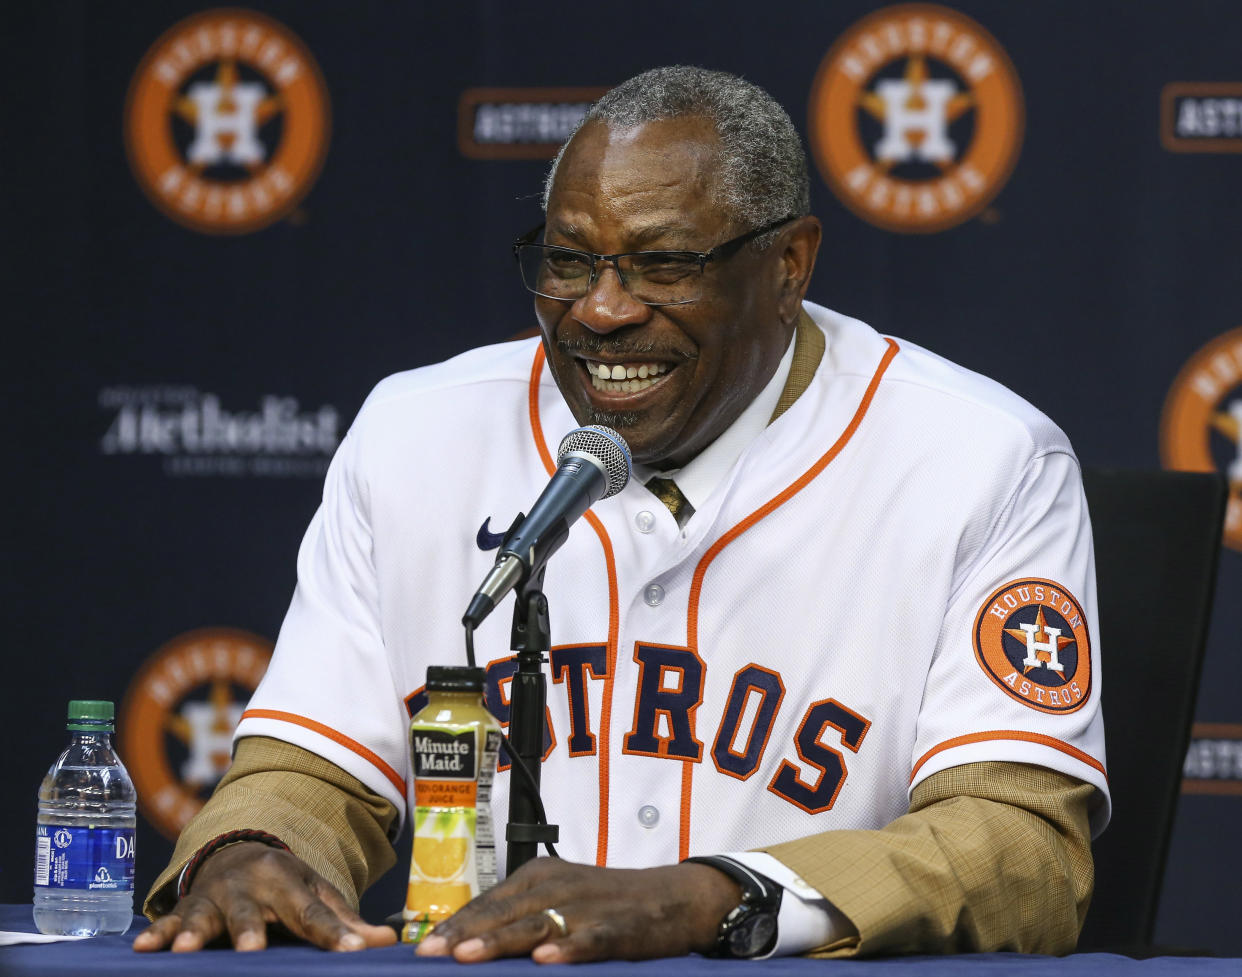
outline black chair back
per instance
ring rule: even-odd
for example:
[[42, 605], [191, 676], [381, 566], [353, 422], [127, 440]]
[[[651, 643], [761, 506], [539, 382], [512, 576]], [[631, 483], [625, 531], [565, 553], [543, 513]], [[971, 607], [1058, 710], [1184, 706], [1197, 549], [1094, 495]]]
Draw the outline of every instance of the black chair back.
[[1094, 844], [1095, 892], [1080, 941], [1079, 949], [1139, 949], [1150, 944], [1200, 675], [1219, 556], [1227, 486], [1220, 475], [1177, 472], [1086, 469], [1084, 481], [1092, 521], [1097, 569], [1107, 760], [1114, 815], [1108, 828]]

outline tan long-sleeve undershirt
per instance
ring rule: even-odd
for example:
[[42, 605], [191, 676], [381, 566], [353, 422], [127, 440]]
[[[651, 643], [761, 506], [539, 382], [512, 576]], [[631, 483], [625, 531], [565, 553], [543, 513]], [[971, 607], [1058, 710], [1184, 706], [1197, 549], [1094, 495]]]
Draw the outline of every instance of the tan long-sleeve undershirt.
[[[953, 767], [930, 776], [913, 791], [910, 812], [879, 831], [829, 831], [763, 849], [794, 869], [848, 918], [859, 935], [814, 952], [834, 956], [1005, 950], [1057, 954], [1073, 950], [1094, 885], [1087, 814], [1095, 788], [1049, 769], [1012, 763], [987, 762]], [[398, 815], [393, 805], [337, 766], [303, 749], [274, 739], [251, 737], [239, 741], [234, 762], [207, 804], [181, 833], [171, 862], [151, 890], [143, 910], [153, 919], [172, 908], [178, 875], [196, 850], [221, 833], [240, 828], [261, 829], [277, 836], [356, 906], [359, 894], [393, 865], [396, 857], [388, 837]]]

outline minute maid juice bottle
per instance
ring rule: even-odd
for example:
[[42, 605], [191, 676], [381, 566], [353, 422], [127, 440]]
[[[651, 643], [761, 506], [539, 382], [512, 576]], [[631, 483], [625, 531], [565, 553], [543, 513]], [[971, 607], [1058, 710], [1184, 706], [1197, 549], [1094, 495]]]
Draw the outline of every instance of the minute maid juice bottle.
[[434, 926], [496, 883], [496, 858], [490, 799], [500, 741], [499, 725], [482, 703], [483, 668], [432, 666], [427, 671], [428, 704], [411, 720], [410, 733], [415, 782], [414, 837], [402, 932], [403, 942], [419, 943]]

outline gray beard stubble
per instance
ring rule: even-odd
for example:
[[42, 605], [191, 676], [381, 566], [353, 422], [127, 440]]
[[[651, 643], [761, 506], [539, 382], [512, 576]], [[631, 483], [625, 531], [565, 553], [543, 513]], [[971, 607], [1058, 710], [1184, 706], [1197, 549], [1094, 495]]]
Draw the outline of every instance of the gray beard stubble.
[[593, 408], [588, 408], [586, 424], [602, 425], [613, 428], [626, 428], [637, 424], [640, 418], [638, 413], [633, 411], [606, 411]]

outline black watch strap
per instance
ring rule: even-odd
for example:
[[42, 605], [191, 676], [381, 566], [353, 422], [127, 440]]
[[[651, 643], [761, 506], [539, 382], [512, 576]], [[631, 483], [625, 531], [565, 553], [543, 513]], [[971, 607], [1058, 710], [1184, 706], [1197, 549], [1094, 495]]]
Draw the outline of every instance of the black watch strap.
[[763, 955], [771, 951], [777, 940], [777, 919], [784, 890], [782, 886], [738, 861], [724, 856], [694, 856], [683, 861], [708, 865], [724, 873], [738, 883], [742, 890], [742, 901], [726, 915], [719, 925], [715, 949], [708, 954], [717, 957], [749, 958]]

